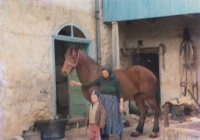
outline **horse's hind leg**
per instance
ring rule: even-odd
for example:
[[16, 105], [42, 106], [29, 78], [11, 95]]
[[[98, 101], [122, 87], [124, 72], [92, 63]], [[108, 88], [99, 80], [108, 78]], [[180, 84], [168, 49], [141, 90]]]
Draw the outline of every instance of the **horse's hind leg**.
[[154, 124], [152, 132], [150, 136], [150, 138], [154, 138], [158, 137], [159, 127], [159, 120], [160, 112], [159, 108], [156, 103], [156, 100], [154, 99], [151, 99], [147, 100], [147, 101], [151, 109], [154, 116]]
[[141, 93], [137, 93], [134, 97], [134, 99], [138, 108], [139, 108], [140, 114], [140, 119], [138, 125], [135, 130], [136, 131], [132, 132], [131, 136], [133, 137], [137, 137], [138, 136], [142, 133], [143, 133], [143, 129], [144, 125], [147, 112], [145, 105], [145, 103], [143, 97], [139, 94]]

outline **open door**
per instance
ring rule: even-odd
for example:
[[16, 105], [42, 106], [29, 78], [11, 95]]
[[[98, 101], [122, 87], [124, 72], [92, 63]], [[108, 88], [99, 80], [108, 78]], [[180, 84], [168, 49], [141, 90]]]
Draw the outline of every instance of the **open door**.
[[54, 111], [54, 115], [58, 115], [64, 117], [84, 116], [88, 101], [84, 98], [80, 87], [73, 87], [69, 86], [69, 82], [70, 80], [74, 80], [78, 81], [78, 77], [76, 71], [77, 70], [73, 70], [71, 74], [66, 77], [62, 77], [61, 74], [61, 68], [64, 62], [64, 55], [66, 51], [69, 46], [79, 46], [81, 50], [83, 50], [85, 53], [92, 54], [91, 47], [91, 40], [88, 40], [86, 36], [81, 28], [73, 24], [69, 24], [67, 23], [61, 27], [55, 36], [53, 36], [53, 61], [54, 89], [54, 102], [55, 106]]
[[[55, 56], [56, 76], [56, 109], [57, 115], [64, 117], [64, 118], [68, 116], [70, 117], [79, 116], [84, 116], [87, 105], [87, 101], [84, 97], [81, 90], [81, 87], [72, 87], [69, 85], [69, 81], [72, 80], [79, 81], [75, 68], [70, 75], [69, 73], [68, 77], [62, 77], [61, 74], [61, 68], [64, 62], [64, 54], [65, 54], [68, 47], [70, 46], [71, 42], [56, 40], [55, 41]], [[87, 44], [75, 43], [73, 43], [74, 46], [77, 45], [81, 47], [79, 48], [85, 52], [86, 52], [87, 48]]]
[[[70, 117], [79, 116], [84, 116], [85, 114], [85, 113], [87, 106], [87, 101], [84, 97], [81, 90], [81, 87], [77, 86], [69, 86], [69, 96], [70, 102], [69, 100], [70, 104], [69, 106], [70, 108], [69, 113]], [[79, 81], [75, 68], [69, 76], [68, 77], [69, 82], [70, 80]], [[86, 53], [86, 48], [85, 46], [81, 46], [80, 49]]]

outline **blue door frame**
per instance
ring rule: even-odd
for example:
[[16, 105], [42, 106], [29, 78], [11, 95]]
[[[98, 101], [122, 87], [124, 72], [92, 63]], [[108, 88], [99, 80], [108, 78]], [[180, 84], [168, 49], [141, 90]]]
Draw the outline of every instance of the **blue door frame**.
[[82, 43], [87, 45], [88, 46], [86, 50], [88, 55], [91, 56], [92, 56], [92, 41], [87, 39], [71, 37], [67, 36], [59, 35], [56, 35], [52, 36], [52, 55], [53, 61], [52, 59], [53, 65], [53, 75], [52, 73], [53, 77], [53, 93], [54, 109], [54, 116], [57, 115], [56, 108], [57, 108], [56, 103], [56, 76], [55, 71], [56, 73], [55, 58], [55, 40], [66, 41], [66, 42], [77, 43]]

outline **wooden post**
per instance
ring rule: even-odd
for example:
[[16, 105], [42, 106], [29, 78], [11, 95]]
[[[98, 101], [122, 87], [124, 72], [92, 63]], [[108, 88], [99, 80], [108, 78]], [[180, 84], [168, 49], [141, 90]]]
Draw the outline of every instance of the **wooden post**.
[[169, 112], [169, 104], [167, 102], [164, 106], [164, 127], [169, 127], [169, 116], [168, 118]]
[[120, 51], [119, 46], [119, 35], [118, 22], [112, 22], [112, 63], [113, 69], [119, 69], [120, 67], [119, 52]]
[[200, 105], [194, 96], [192, 92], [188, 89], [188, 91], [194, 100], [195, 102], [198, 106], [200, 109]]

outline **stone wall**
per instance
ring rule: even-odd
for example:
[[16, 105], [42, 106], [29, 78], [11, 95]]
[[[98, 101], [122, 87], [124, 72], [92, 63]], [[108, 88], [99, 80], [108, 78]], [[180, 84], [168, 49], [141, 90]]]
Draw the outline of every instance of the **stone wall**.
[[[192, 39], [196, 47], [197, 57], [195, 65], [192, 67], [193, 71], [193, 81], [196, 82], [196, 69], [200, 64], [199, 60], [200, 60], [199, 52], [200, 50], [199, 46], [200, 42], [199, 38], [200, 36], [200, 31], [199, 27], [200, 19], [200, 15], [187, 15], [185, 16], [178, 16], [161, 18], [141, 20], [132, 21], [124, 22], [119, 22], [119, 31], [120, 47], [131, 48], [136, 48], [138, 45], [138, 40], [143, 40], [143, 46], [147, 47], [150, 46], [159, 46], [160, 43], [162, 43], [166, 46], [167, 50], [164, 56], [165, 64], [165, 70], [163, 67], [163, 55], [160, 54], [162, 53], [160, 50], [159, 59], [159, 73], [160, 77], [161, 95], [161, 103], [163, 104], [167, 101], [176, 97], [180, 98], [182, 91], [180, 87], [180, 73], [181, 65], [179, 61], [179, 51], [181, 43], [183, 39], [183, 32], [185, 27], [187, 27], [190, 33]], [[121, 67], [124, 67], [132, 65], [132, 57], [123, 57], [121, 54], [120, 61]], [[188, 80], [190, 80], [190, 75], [188, 70]], [[188, 92], [187, 91], [187, 96], [190, 96]], [[124, 47], [124, 41], [126, 44]], [[196, 93], [195, 96], [196, 98]]]
[[101, 46], [101, 57], [102, 55], [101, 64], [104, 65], [108, 65], [112, 67], [112, 27], [111, 23], [104, 23], [103, 20], [103, 16], [101, 8], [102, 8], [102, 1], [100, 1], [100, 7], [99, 5], [100, 9], [100, 30]]
[[0, 37], [0, 90], [0, 139], [4, 139], [6, 140], [14, 136], [22, 134], [22, 130], [27, 130], [32, 125], [35, 120], [54, 118], [53, 79], [53, 74], [52, 41], [52, 35], [54, 35], [63, 24], [72, 23], [79, 26], [87, 35], [89, 39], [93, 41], [92, 45], [93, 49], [94, 57], [96, 53], [95, 33], [94, 0], [82, 0], [77, 3], [73, 0], [69, 0], [65, 1], [61, 0], [7, 0], [5, 1], [0, 1], [0, 28], [1, 32]]

